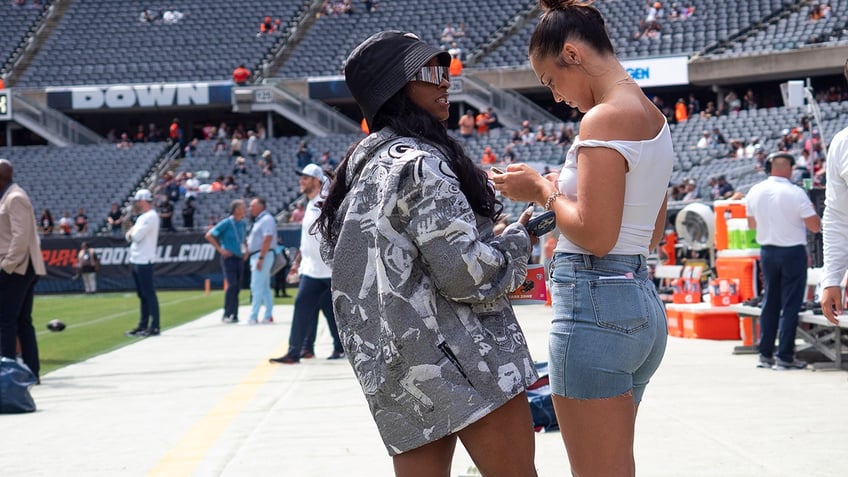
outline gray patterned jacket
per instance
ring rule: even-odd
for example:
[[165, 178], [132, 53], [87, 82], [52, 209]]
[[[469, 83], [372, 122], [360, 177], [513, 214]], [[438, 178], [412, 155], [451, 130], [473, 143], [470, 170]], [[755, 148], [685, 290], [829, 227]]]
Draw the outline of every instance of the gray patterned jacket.
[[523, 226], [512, 224], [499, 236], [494, 236], [492, 220], [474, 214], [443, 154], [435, 148], [410, 138], [396, 136], [385, 129], [364, 139], [353, 153], [347, 171], [351, 187], [337, 214], [338, 240], [334, 250], [324, 247], [325, 260], [333, 263], [332, 283], [334, 310], [344, 348], [358, 378], [390, 456], [428, 444], [465, 427], [507, 402], [538, 378], [521, 329], [505, 294], [523, 284], [530, 250], [529, 238]]

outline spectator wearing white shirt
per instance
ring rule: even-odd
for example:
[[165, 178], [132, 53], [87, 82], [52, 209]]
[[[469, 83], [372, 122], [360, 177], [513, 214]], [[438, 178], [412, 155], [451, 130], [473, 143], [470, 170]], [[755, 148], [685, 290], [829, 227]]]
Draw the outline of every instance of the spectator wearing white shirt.
[[160, 320], [158, 299], [154, 286], [154, 267], [160, 222], [159, 216], [152, 204], [153, 198], [151, 192], [146, 189], [140, 189], [134, 196], [135, 205], [141, 213], [125, 236], [130, 245], [129, 259], [132, 269], [132, 273], [140, 303], [140, 318], [136, 328], [127, 332], [126, 335], [136, 337], [157, 336], [160, 332]]

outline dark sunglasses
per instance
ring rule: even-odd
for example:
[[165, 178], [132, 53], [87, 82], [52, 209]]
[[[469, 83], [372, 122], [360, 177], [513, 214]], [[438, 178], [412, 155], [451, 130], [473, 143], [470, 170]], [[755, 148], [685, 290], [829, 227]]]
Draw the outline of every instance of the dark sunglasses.
[[423, 66], [413, 78], [412, 81], [420, 81], [430, 83], [436, 85], [440, 85], [443, 80], [450, 82], [449, 67], [443, 66]]

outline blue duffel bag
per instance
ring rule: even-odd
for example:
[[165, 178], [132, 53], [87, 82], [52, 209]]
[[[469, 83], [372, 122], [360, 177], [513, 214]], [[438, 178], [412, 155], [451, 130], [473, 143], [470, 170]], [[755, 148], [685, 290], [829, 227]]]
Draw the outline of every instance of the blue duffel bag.
[[526, 390], [530, 406], [534, 429], [537, 431], [543, 431], [558, 430], [559, 428], [553, 406], [548, 373], [548, 362], [536, 362], [535, 367], [540, 377], [538, 381]]
[[15, 360], [4, 357], [0, 357], [0, 414], [5, 413], [20, 413], [33, 412], [37, 409], [35, 403], [30, 393], [30, 389], [36, 382], [36, 377], [26, 365], [22, 364]]

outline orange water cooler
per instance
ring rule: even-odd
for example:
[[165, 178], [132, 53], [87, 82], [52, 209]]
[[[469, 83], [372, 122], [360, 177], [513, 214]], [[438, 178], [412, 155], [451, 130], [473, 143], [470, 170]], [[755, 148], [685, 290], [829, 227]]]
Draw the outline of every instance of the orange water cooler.
[[727, 220], [732, 219], [743, 219], [747, 217], [745, 202], [742, 200], [715, 200], [713, 205], [715, 220], [715, 233], [714, 244], [716, 250], [724, 250], [729, 248]]

